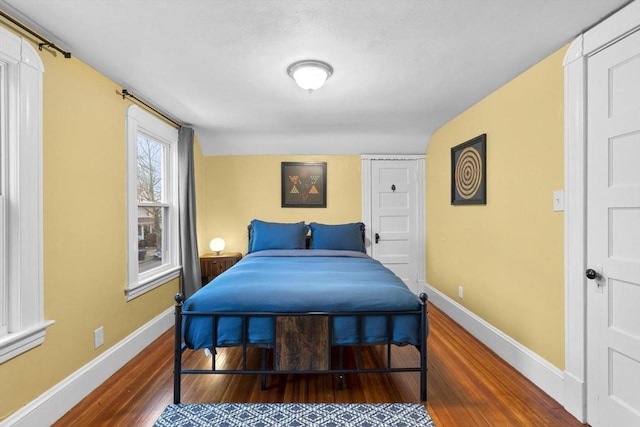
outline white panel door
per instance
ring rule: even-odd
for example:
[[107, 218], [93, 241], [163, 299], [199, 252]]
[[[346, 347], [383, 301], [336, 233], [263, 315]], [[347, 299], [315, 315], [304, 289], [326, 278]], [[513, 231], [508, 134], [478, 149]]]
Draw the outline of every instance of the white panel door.
[[593, 426], [640, 427], [640, 32], [636, 32], [588, 58], [588, 117], [587, 240], [587, 351], [588, 421]]
[[372, 165], [372, 187], [371, 202], [372, 206], [371, 243], [371, 256], [379, 261], [401, 278], [414, 293], [418, 293], [416, 250], [417, 240], [416, 222], [417, 212], [416, 208], [417, 198], [417, 173], [415, 161], [393, 160], [373, 160]]

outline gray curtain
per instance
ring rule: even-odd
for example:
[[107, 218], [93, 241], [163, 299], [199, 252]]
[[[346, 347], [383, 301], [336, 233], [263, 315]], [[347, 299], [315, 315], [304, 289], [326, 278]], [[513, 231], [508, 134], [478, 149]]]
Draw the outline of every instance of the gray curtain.
[[186, 299], [202, 287], [197, 241], [196, 224], [196, 210], [194, 164], [193, 154], [194, 150], [194, 132], [192, 128], [180, 127], [179, 131], [178, 152], [179, 211], [180, 235], [180, 247], [182, 267], [182, 287], [181, 291]]

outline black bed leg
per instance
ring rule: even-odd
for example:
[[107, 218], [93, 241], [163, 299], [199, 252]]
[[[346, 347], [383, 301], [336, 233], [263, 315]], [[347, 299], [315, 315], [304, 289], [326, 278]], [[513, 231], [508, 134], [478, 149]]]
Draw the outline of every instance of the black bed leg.
[[[338, 363], [339, 369], [343, 370], [344, 358], [344, 346], [339, 346], [338, 348], [339, 352], [338, 359]], [[344, 376], [343, 374], [339, 374], [338, 379], [338, 388], [339, 390], [343, 390], [344, 386]]]
[[174, 298], [176, 303], [175, 306], [175, 325], [174, 338], [175, 336], [174, 345], [174, 404], [180, 404], [181, 395], [181, 369], [182, 347], [182, 319], [183, 295], [177, 293]]
[[420, 386], [421, 390], [420, 391], [421, 401], [425, 402], [427, 400], [426, 391], [426, 372], [422, 369], [420, 375], [421, 376], [420, 381]]
[[423, 402], [427, 400], [427, 360], [426, 362], [427, 354], [427, 347], [426, 343], [427, 337], [427, 297], [426, 293], [421, 293], [419, 296], [422, 302], [421, 313], [421, 324], [420, 328], [421, 332], [420, 349], [420, 397]]
[[[264, 371], [266, 370], [266, 348], [262, 348], [261, 353], [261, 370]], [[264, 391], [266, 390], [266, 373], [262, 373], [261, 376], [261, 390]]]

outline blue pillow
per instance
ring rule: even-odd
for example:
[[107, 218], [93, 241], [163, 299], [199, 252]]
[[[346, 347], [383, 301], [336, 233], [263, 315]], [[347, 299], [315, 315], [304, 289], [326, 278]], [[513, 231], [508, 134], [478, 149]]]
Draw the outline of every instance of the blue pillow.
[[311, 244], [310, 249], [350, 250], [355, 251], [366, 252], [363, 236], [363, 232], [365, 228], [362, 222], [334, 225], [328, 225], [310, 222], [311, 234]]
[[309, 228], [304, 222], [292, 223], [275, 223], [262, 221], [255, 219], [250, 222], [249, 243], [248, 253], [271, 249], [305, 249], [306, 245], [306, 238]]

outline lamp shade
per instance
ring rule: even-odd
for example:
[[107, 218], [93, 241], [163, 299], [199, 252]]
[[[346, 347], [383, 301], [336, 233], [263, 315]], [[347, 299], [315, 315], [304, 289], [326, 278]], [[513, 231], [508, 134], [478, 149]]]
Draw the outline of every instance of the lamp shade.
[[288, 74], [293, 78], [300, 87], [306, 90], [310, 93], [322, 87], [326, 81], [333, 73], [333, 68], [328, 64], [322, 61], [312, 60], [305, 60], [292, 63], [287, 70]]
[[209, 245], [211, 250], [215, 252], [220, 253], [225, 247], [225, 242], [222, 238], [216, 237], [211, 240]]

